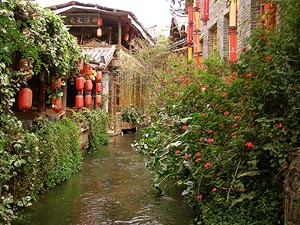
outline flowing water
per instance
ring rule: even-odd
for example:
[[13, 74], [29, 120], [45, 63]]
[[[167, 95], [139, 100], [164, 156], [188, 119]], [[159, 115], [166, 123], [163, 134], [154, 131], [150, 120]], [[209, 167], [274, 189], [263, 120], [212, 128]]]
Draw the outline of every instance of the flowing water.
[[131, 148], [131, 144], [134, 139], [134, 135], [126, 135], [120, 136], [110, 137], [108, 145], [102, 147], [96, 152], [86, 155], [83, 163], [83, 167], [81, 172], [72, 176], [69, 180], [53, 189], [47, 193], [40, 196], [39, 200], [33, 203], [33, 206], [25, 210], [23, 221], [15, 221], [14, 225], [111, 225], [120, 224], [125, 225], [129, 224], [140, 225], [188, 225], [193, 216], [192, 211], [183, 201], [178, 190], [173, 190], [162, 197], [157, 197], [156, 192], [152, 184], [152, 176], [144, 166], [145, 160], [142, 155]]

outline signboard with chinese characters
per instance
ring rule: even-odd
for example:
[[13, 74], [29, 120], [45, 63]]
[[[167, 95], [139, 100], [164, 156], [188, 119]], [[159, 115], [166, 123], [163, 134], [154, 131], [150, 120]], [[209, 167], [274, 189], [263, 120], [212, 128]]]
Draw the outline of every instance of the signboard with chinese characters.
[[69, 15], [63, 15], [65, 16], [63, 19], [66, 25], [68, 25], [78, 27], [86, 26], [93, 27], [98, 27], [98, 22], [97, 24], [98, 16], [97, 14], [71, 14]]

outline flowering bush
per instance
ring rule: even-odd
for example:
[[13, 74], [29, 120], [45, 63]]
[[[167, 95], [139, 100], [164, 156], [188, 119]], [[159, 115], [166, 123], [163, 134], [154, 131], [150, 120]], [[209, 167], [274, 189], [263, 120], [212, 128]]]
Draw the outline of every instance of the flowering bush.
[[199, 216], [193, 221], [198, 224], [283, 224], [284, 207], [283, 202], [284, 191], [283, 187], [289, 154], [297, 150], [299, 143], [298, 123], [299, 113], [299, 57], [299, 36], [295, 24], [291, 18], [299, 17], [295, 11], [300, 4], [292, 0], [289, 4], [281, 3], [282, 23], [276, 34], [270, 31], [260, 30], [254, 35], [250, 50], [244, 49], [240, 59], [237, 63], [230, 65], [217, 59], [209, 60], [203, 65], [205, 69], [198, 71], [190, 65], [182, 63], [185, 59], [172, 59], [166, 73], [161, 75], [157, 85], [158, 97], [151, 118], [151, 127], [145, 128], [134, 146], [150, 158], [147, 164], [149, 169], [156, 171], [156, 187], [162, 190], [168, 178], [184, 188], [182, 194], [194, 208]]

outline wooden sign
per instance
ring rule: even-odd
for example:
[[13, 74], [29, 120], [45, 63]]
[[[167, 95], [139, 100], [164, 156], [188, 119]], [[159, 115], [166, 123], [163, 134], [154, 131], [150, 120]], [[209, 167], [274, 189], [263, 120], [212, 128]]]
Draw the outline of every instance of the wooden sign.
[[65, 15], [65, 17], [63, 19], [66, 25], [69, 25], [78, 27], [82, 27], [86, 26], [91, 27], [98, 27], [98, 15], [96, 14], [71, 14], [69, 15]]

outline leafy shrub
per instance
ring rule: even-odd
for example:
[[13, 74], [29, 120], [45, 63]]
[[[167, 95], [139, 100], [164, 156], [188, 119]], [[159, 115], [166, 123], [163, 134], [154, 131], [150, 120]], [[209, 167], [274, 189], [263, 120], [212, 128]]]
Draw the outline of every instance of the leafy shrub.
[[78, 113], [74, 113], [72, 117], [72, 118], [80, 124], [85, 123], [84, 124], [84, 126], [89, 126], [90, 132], [90, 140], [89, 151], [94, 151], [98, 149], [101, 146], [106, 144], [108, 140], [108, 118], [106, 113], [102, 110], [95, 110], [91, 111], [86, 111]]
[[280, 24], [276, 33], [259, 29], [253, 36], [250, 48], [245, 50], [238, 62], [231, 65], [221, 60], [211, 59], [204, 63], [203, 69], [199, 71], [191, 65], [185, 64], [183, 58], [181, 63], [171, 56], [172, 60], [166, 70], [157, 81], [157, 101], [151, 113], [151, 126], [143, 130], [140, 136], [134, 144], [139, 150], [149, 157], [147, 164], [148, 168], [156, 172], [155, 186], [163, 191], [169, 178], [184, 188], [182, 194], [196, 211], [199, 216], [195, 219], [194, 224], [284, 224], [284, 207], [283, 203], [284, 193], [283, 186], [289, 161], [288, 156], [298, 149], [299, 143], [299, 72], [300, 63], [298, 26], [299, 22], [299, 2], [293, 0], [288, 2], [283, 1], [279, 4], [280, 14]]
[[75, 173], [81, 169], [82, 157], [82, 153], [80, 148], [79, 139], [79, 129], [77, 125], [71, 119], [65, 118], [67, 119], [60, 120], [56, 122], [45, 120], [41, 120], [38, 124], [34, 129], [40, 140], [39, 144], [40, 154], [39, 158], [38, 173], [38, 178], [43, 179], [39, 181], [44, 185], [42, 187], [47, 190], [68, 179], [71, 175]]

